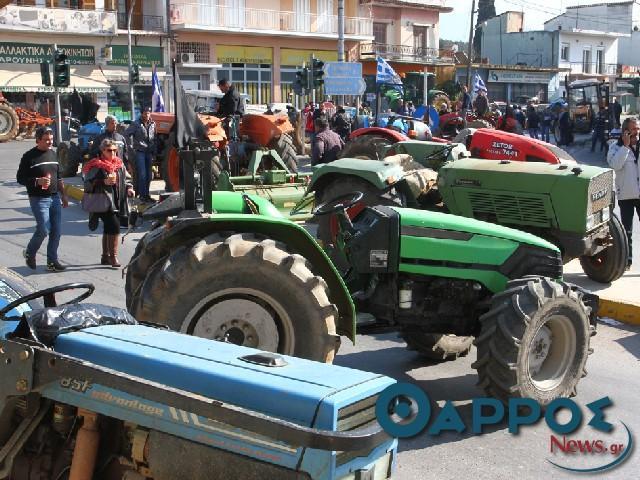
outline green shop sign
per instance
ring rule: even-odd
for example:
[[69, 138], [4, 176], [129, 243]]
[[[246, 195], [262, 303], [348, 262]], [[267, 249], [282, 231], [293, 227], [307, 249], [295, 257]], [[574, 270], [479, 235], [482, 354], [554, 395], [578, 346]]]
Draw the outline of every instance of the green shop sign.
[[[136, 46], [132, 46], [132, 63], [145, 67], [152, 67], [154, 63], [159, 67], [163, 67], [163, 56], [161, 47]], [[112, 45], [112, 60], [106, 63], [107, 65], [128, 66], [128, 47], [125, 45]]]
[[[25, 64], [38, 64], [44, 62], [51, 63], [53, 54], [53, 45], [48, 45], [6, 42], [0, 42], [0, 63]], [[58, 48], [62, 50], [67, 56], [71, 65], [90, 65], [95, 64], [95, 56], [94, 47], [90, 46], [66, 45], [58, 45]]]

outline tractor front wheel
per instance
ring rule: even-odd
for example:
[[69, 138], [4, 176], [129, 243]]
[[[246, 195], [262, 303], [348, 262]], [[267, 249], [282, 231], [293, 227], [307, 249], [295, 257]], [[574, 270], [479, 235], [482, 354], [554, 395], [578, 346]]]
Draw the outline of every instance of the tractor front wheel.
[[435, 361], [452, 360], [468, 354], [473, 343], [473, 337], [468, 337], [444, 334], [440, 334], [426, 333], [419, 330], [404, 330], [399, 334], [405, 341], [409, 350], [415, 351], [422, 356]]
[[477, 361], [471, 366], [478, 371], [480, 385], [488, 394], [506, 403], [510, 397], [524, 397], [536, 400], [541, 406], [545, 406], [555, 399], [575, 395], [578, 382], [586, 373], [585, 366], [590, 349], [590, 336], [596, 333], [589, 320], [590, 310], [583, 302], [581, 293], [573, 290], [567, 284], [542, 277], [526, 277], [521, 279], [510, 281], [504, 291], [494, 296], [490, 310], [481, 317], [481, 332], [474, 342], [477, 347]]
[[328, 299], [328, 288], [323, 279], [313, 274], [302, 256], [288, 252], [285, 246], [268, 238], [252, 234], [224, 234], [215, 233], [201, 239], [195, 243], [178, 247], [153, 265], [136, 294], [128, 297], [133, 301], [128, 310], [139, 320], [160, 323], [184, 333], [323, 362], [331, 362], [339, 345], [339, 337], [336, 332], [337, 309]]
[[4, 103], [0, 103], [0, 142], [12, 140], [17, 136], [19, 127], [19, 119], [14, 109], [9, 105]]
[[629, 253], [629, 248], [627, 236], [624, 228], [617, 216], [613, 215], [609, 221], [609, 228], [612, 244], [594, 256], [584, 256], [580, 257], [580, 262], [584, 272], [588, 277], [597, 282], [604, 283], [610, 283], [620, 278], [624, 273], [627, 265]]

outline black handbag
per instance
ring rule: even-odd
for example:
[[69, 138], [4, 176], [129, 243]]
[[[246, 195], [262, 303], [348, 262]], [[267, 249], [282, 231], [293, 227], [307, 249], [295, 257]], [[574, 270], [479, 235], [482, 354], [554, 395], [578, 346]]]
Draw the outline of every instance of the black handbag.
[[111, 210], [112, 204], [111, 200], [107, 194], [103, 192], [97, 193], [90, 193], [84, 192], [81, 202], [81, 206], [84, 211], [91, 213], [103, 213]]

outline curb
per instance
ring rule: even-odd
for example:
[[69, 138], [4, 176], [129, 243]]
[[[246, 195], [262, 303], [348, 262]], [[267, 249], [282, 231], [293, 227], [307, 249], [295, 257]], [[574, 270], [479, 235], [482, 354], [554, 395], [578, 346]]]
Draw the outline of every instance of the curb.
[[69, 184], [65, 184], [65, 193], [70, 197], [77, 201], [81, 201], [84, 193], [83, 189], [74, 185]]
[[600, 297], [598, 316], [611, 318], [618, 321], [631, 325], [640, 326], [640, 304], [636, 303], [604, 298]]

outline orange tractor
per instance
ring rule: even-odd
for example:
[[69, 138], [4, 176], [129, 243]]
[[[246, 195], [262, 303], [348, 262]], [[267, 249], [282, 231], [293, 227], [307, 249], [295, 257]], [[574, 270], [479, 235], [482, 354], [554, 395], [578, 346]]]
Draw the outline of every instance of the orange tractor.
[[[255, 152], [263, 152], [275, 151], [286, 167], [289, 174], [295, 174], [297, 170], [296, 152], [290, 134], [294, 133], [294, 128], [286, 115], [247, 114], [242, 117], [238, 129], [235, 119], [224, 119], [211, 115], [198, 113], [198, 116], [207, 129], [206, 137], [218, 154], [212, 158], [212, 167], [215, 185], [218, 176], [224, 171], [234, 175], [252, 175], [258, 172], [250, 172], [250, 166], [256, 163], [250, 161]], [[167, 192], [179, 191], [181, 185], [180, 176], [182, 170], [178, 153], [174, 145], [174, 129], [175, 115], [171, 113], [152, 113], [151, 116], [156, 124], [156, 130], [159, 142], [158, 151], [162, 153], [158, 157]], [[272, 168], [263, 164], [259, 168]], [[267, 159], [267, 154], [260, 157]]]
[[13, 107], [0, 92], [0, 142], [12, 140], [18, 135], [27, 136], [31, 136], [36, 128], [53, 124], [53, 119], [42, 115], [37, 112], [19, 107]]

